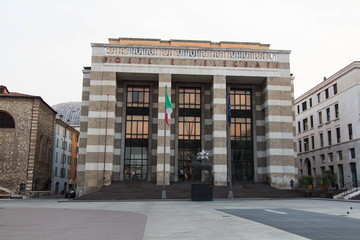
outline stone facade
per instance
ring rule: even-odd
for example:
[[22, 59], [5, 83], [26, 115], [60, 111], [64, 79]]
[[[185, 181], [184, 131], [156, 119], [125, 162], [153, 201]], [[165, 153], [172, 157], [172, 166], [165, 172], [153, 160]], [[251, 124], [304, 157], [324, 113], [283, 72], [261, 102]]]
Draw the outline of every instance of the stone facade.
[[314, 188], [320, 188], [322, 183], [321, 178], [322, 174], [326, 172], [331, 172], [337, 175], [336, 185], [340, 188], [350, 188], [359, 184], [360, 176], [360, 124], [358, 120], [360, 113], [360, 61], [355, 61], [329, 77], [300, 96], [295, 101], [296, 122], [297, 134], [297, 162], [299, 170], [299, 177], [308, 175], [312, 175], [314, 179]]
[[[180, 181], [182, 150], [190, 147], [186, 141], [180, 138], [180, 120], [184, 116], [199, 116], [191, 125], [199, 127], [197, 136], [186, 136], [196, 144], [197, 150], [203, 149], [211, 154], [209, 162], [214, 166], [214, 185], [223, 186], [236, 176], [240, 181], [267, 182], [278, 188], [289, 188], [290, 179], [297, 179], [297, 168], [295, 162], [293, 95], [293, 79], [290, 75], [289, 51], [269, 49], [269, 45], [256, 43], [246, 43], [175, 40], [165, 41], [154, 39], [134, 39], [120, 38], [109, 40], [109, 44], [92, 44], [92, 66], [84, 69], [82, 105], [80, 129], [79, 172], [79, 190], [88, 193], [112, 182], [129, 180], [127, 166], [139, 161], [129, 159], [137, 155], [127, 155], [133, 146], [129, 142], [138, 144], [139, 141], [129, 141], [128, 133], [130, 121], [128, 116], [141, 114], [128, 105], [130, 87], [145, 86], [150, 92], [149, 106], [138, 110], [146, 113], [149, 119], [148, 124], [147, 140], [142, 141], [142, 151], [147, 153], [139, 176], [146, 176], [146, 181], [152, 181], [160, 184]], [[197, 109], [180, 109], [180, 89], [197, 89], [200, 93]], [[234, 101], [240, 102], [240, 94], [248, 94], [246, 112], [244, 106], [234, 106], [234, 115], [233, 132], [229, 131], [227, 120], [228, 97], [231, 91]], [[165, 117], [165, 87], [174, 107], [170, 126], [164, 125]], [[246, 118], [248, 122], [244, 125], [241, 121]], [[230, 165], [234, 170], [230, 177]], [[201, 173], [201, 181], [207, 178]], [[241, 162], [242, 167], [233, 165]], [[248, 136], [239, 136], [245, 132]], [[248, 158], [247, 163], [241, 158]]]
[[[15, 128], [0, 128], [0, 187], [9, 193], [16, 194], [27, 194], [33, 191], [45, 191], [50, 190], [51, 180], [51, 165], [54, 131], [55, 116], [56, 112], [50, 107], [39, 97], [8, 92], [0, 95], [0, 111], [9, 114], [14, 120], [15, 124]], [[20, 191], [20, 184], [25, 188]]]

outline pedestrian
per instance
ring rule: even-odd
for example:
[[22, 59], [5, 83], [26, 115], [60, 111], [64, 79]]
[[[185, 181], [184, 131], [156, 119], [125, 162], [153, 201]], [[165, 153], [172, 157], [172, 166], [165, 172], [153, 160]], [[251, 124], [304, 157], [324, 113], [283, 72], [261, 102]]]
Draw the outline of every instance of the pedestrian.
[[293, 191], [294, 187], [294, 180], [292, 178], [290, 181], [291, 188]]
[[134, 181], [135, 181], [135, 174], [133, 170], [131, 173], [131, 180]]

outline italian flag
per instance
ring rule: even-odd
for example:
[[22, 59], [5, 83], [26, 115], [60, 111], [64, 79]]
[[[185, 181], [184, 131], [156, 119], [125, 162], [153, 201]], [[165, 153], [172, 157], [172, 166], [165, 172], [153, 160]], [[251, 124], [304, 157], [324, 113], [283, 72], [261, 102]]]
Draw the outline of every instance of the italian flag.
[[168, 126], [170, 125], [169, 122], [173, 108], [169, 97], [167, 91], [166, 92], [166, 102], [165, 106], [166, 118], [166, 122]]

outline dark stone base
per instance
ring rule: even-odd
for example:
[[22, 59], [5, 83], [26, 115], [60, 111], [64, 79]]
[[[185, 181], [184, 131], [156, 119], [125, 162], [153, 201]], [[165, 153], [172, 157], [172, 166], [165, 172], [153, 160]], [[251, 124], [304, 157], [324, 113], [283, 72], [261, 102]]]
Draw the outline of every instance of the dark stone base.
[[194, 201], [213, 201], [213, 186], [212, 184], [200, 183], [198, 184], [191, 184], [191, 200]]

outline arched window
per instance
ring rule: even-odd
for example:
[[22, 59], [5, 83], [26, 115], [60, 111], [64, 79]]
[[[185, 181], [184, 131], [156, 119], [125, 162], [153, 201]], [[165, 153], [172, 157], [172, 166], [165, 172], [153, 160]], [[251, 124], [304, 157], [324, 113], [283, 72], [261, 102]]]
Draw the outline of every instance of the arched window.
[[0, 128], [15, 128], [15, 122], [12, 116], [6, 112], [2, 111], [0, 111]]

